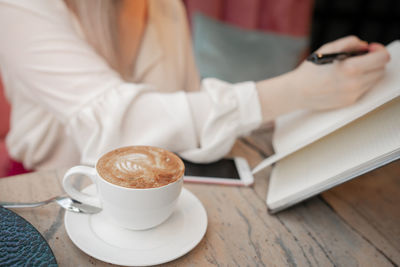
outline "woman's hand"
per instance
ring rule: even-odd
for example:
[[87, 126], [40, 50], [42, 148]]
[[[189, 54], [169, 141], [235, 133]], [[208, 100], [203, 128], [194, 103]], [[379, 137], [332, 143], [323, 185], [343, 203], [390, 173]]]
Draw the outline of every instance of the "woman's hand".
[[356, 37], [350, 36], [334, 41], [323, 46], [316, 52], [321, 53], [332, 53], [344, 51], [361, 50], [369, 50], [369, 53], [361, 56], [352, 57], [342, 61], [336, 61], [332, 64], [320, 65], [316, 65], [307, 61], [303, 62], [293, 73], [293, 78], [299, 86], [294, 93], [298, 95], [299, 106], [303, 108], [315, 110], [338, 108], [352, 104], [377, 83], [384, 75], [385, 64], [389, 61], [390, 57], [385, 47], [379, 44], [375, 43], [369, 45]]
[[369, 49], [369, 53], [361, 56], [352, 57], [341, 61], [335, 61], [331, 64], [319, 65], [306, 61], [293, 71], [275, 78], [263, 81], [257, 83], [258, 90], [264, 121], [268, 121], [273, 119], [280, 115], [299, 109], [319, 110], [337, 108], [349, 105], [355, 102], [381, 79], [384, 75], [385, 66], [390, 59], [389, 53], [383, 45], [375, 43], [369, 44], [353, 36], [349, 36], [324, 45], [316, 52], [321, 53], [332, 53], [344, 51], [359, 50]]

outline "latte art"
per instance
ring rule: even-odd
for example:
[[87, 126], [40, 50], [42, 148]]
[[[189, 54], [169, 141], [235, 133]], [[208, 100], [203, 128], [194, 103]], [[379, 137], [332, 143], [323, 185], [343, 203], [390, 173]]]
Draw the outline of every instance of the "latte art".
[[97, 164], [97, 171], [102, 178], [111, 183], [121, 186], [131, 188], [151, 188], [163, 186], [177, 180], [183, 176], [184, 170], [184, 166], [179, 157], [168, 151], [159, 148], [144, 146], [136, 146], [132, 147], [124, 147], [110, 152], [101, 157]]
[[135, 154], [129, 155], [131, 154], [124, 156], [123, 156], [119, 158], [115, 161], [114, 165], [116, 169], [127, 174], [132, 173], [138, 170], [143, 170], [143, 167], [140, 165], [138, 165], [138, 161], [144, 164], [148, 165], [152, 164], [147, 155], [139, 154]]

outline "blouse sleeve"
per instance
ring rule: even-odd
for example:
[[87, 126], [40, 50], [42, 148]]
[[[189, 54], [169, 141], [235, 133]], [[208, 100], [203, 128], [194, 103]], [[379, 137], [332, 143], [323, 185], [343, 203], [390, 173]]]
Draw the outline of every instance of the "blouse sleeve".
[[0, 0], [0, 32], [3, 38], [0, 42], [0, 67], [13, 91], [6, 91], [11, 100], [18, 94], [36, 104], [54, 116], [65, 127], [68, 137], [73, 139], [81, 154], [81, 162], [85, 164], [93, 164], [100, 154], [119, 146], [142, 144], [163, 147], [179, 154], [186, 159], [198, 162], [207, 162], [223, 157], [231, 148], [236, 138], [258, 127], [261, 122], [260, 106], [254, 83], [230, 84], [214, 79], [207, 79], [202, 82], [200, 92], [189, 92], [161, 93], [162, 88], [154, 88], [150, 85], [124, 82], [107, 64], [76, 32], [62, 2], [52, 5], [43, 0], [27, 1], [12, 1]]

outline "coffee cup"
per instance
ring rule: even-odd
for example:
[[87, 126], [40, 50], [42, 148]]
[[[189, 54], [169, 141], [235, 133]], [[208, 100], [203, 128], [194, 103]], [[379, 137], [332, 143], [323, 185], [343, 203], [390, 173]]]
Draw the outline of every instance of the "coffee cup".
[[[64, 176], [63, 185], [66, 192], [73, 198], [83, 203], [101, 207], [104, 214], [112, 223], [124, 228], [136, 230], [142, 230], [154, 227], [165, 221], [173, 212], [182, 188], [184, 171], [184, 165], [181, 159], [171, 152], [160, 148], [147, 146], [131, 146], [116, 149], [105, 154], [98, 160], [94, 168], [85, 166], [75, 166], [68, 170]], [[97, 194], [92, 196], [79, 191], [72, 185], [70, 178], [76, 175], [83, 175], [89, 177], [96, 186]]]

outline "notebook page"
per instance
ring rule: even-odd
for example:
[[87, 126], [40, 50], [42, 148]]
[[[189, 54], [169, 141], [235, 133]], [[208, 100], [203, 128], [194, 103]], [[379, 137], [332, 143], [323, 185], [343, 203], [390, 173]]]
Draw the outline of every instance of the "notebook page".
[[283, 116], [276, 120], [276, 124], [275, 133], [273, 139], [273, 144], [276, 154], [266, 159], [253, 169], [253, 174], [262, 169], [321, 138], [358, 118], [400, 95], [400, 41], [396, 41], [387, 46], [391, 55], [391, 59], [386, 68], [385, 78], [355, 104], [344, 108], [321, 112], [317, 112], [301, 111]]
[[294, 203], [316, 194], [367, 170], [377, 162], [386, 163], [400, 156], [400, 96], [388, 103], [346, 126], [281, 160], [274, 167], [270, 179], [267, 201], [269, 208], [274, 209], [285, 205]]

